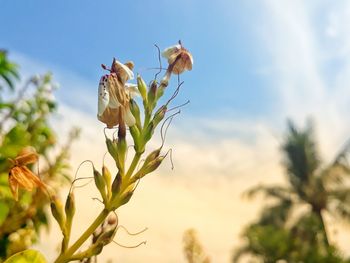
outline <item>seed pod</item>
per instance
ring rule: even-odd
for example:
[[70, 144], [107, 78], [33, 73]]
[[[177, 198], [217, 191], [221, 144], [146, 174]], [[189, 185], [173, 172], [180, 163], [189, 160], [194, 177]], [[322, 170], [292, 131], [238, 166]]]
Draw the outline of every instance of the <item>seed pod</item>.
[[140, 91], [141, 96], [146, 103], [147, 103], [147, 86], [146, 84], [140, 75], [138, 75], [137, 78], [137, 82], [139, 93]]
[[118, 224], [118, 219], [117, 217], [114, 213], [110, 213], [112, 214], [108, 217], [107, 221], [108, 225], [112, 226]]
[[65, 207], [66, 220], [65, 225], [65, 230], [64, 237], [62, 241], [62, 251], [64, 251], [67, 249], [71, 231], [73, 219], [76, 210], [75, 203], [74, 193], [70, 192], [69, 193], [66, 200]]
[[84, 257], [87, 258], [92, 258], [90, 257], [98, 255], [102, 252], [103, 248], [103, 244], [99, 243], [98, 243], [94, 245], [93, 245], [92, 249], [88, 252], [91, 252], [86, 256]]
[[136, 121], [136, 124], [139, 129], [141, 129], [141, 122], [140, 111], [139, 107], [136, 102], [132, 99], [131, 98], [129, 103], [130, 107], [130, 110], [134, 117]]
[[75, 203], [75, 199], [74, 194], [73, 192], [69, 192], [69, 193], [66, 200], [65, 207], [66, 219], [67, 221], [66, 226], [69, 223], [71, 226], [72, 220], [73, 218], [76, 210]]
[[151, 152], [146, 158], [144, 162], [143, 168], [144, 167], [148, 166], [146, 165], [148, 164], [159, 156], [161, 151], [161, 147]]
[[111, 139], [107, 138], [106, 139], [106, 144], [108, 151], [115, 161], [117, 162], [118, 158], [118, 155], [117, 144], [114, 140], [112, 141]]
[[61, 202], [57, 197], [58, 196], [52, 196], [51, 199], [51, 203], [50, 205], [52, 214], [55, 219], [59, 225], [63, 233], [64, 231], [65, 233], [65, 221], [66, 221], [64, 213], [63, 206]]
[[102, 233], [99, 237], [96, 242], [98, 244], [103, 244], [104, 247], [106, 245], [113, 241], [114, 237], [116, 233], [117, 228], [116, 227], [106, 232]]
[[153, 123], [153, 121], [149, 123], [144, 133], [143, 143], [144, 141], [144, 143], [148, 142], [151, 138], [154, 132], [155, 127]]
[[120, 191], [121, 184], [122, 182], [122, 177], [120, 173], [121, 172], [118, 172], [113, 182], [112, 187], [112, 193], [114, 196], [118, 194]]
[[142, 178], [146, 175], [156, 170], [160, 165], [164, 159], [166, 157], [162, 156], [158, 156], [160, 157], [157, 157], [146, 164], [138, 171], [132, 179], [132, 182], [136, 182], [138, 180]]
[[131, 190], [122, 196], [120, 202], [120, 206], [124, 205], [124, 204], [128, 203], [131, 198], [133, 194], [134, 190], [133, 189]]
[[152, 121], [155, 127], [162, 121], [167, 111], [167, 107], [168, 106], [164, 105], [162, 106], [158, 109], [154, 115], [153, 121]]
[[107, 192], [107, 196], [110, 197], [111, 195], [111, 177], [112, 177], [110, 172], [106, 166], [104, 165], [103, 164], [102, 171], [102, 175], [104, 180], [106, 184]]
[[106, 184], [103, 177], [102, 176], [94, 167], [93, 170], [95, 184], [101, 195], [104, 202], [105, 204], [107, 201], [106, 188]]
[[164, 159], [166, 157], [162, 156], [159, 156], [159, 157], [148, 163], [144, 169], [144, 173], [147, 174], [151, 173], [152, 172], [158, 168]]
[[156, 101], [157, 89], [157, 82], [155, 81], [153, 81], [151, 85], [147, 95], [148, 99], [148, 106], [150, 113], [154, 109]]

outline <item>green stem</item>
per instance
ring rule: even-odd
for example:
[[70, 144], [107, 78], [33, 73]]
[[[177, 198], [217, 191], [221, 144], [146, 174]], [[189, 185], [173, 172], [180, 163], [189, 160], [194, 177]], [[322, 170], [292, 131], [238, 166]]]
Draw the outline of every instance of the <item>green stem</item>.
[[141, 157], [141, 153], [136, 153], [128, 170], [125, 179], [126, 177], [126, 181], [128, 181], [132, 175], [132, 174], [134, 171]]
[[146, 129], [149, 123], [151, 118], [152, 112], [149, 112], [146, 108], [145, 110], [145, 116], [143, 128], [143, 131]]
[[81, 246], [93, 233], [102, 223], [105, 219], [108, 216], [109, 212], [107, 209], [103, 209], [96, 219], [94, 221], [89, 227], [73, 245], [64, 253], [59, 256], [54, 262], [57, 263], [62, 263], [69, 262], [72, 256]]

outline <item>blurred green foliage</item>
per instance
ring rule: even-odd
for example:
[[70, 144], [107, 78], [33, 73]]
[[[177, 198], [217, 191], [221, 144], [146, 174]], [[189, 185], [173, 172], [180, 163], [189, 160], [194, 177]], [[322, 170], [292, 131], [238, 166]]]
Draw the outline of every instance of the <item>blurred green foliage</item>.
[[189, 263], [210, 263], [211, 261], [209, 256], [207, 255], [198, 239], [196, 231], [193, 229], [189, 229], [184, 233], [183, 238], [183, 248], [186, 260]]
[[297, 129], [293, 123], [289, 121], [288, 130], [282, 148], [287, 179], [287, 185], [264, 186], [260, 185], [251, 189], [247, 193], [248, 197], [253, 197], [258, 193], [263, 194], [271, 201], [263, 210], [257, 222], [251, 224], [246, 227], [243, 233], [245, 244], [234, 252], [233, 262], [237, 262], [247, 255], [258, 262], [350, 262], [350, 259], [346, 259], [334, 244], [329, 242], [327, 228], [324, 218], [325, 212], [329, 216], [343, 220], [350, 220], [350, 190], [347, 179], [350, 174], [350, 169], [346, 159], [350, 144], [345, 145], [330, 164], [326, 165], [321, 162], [314, 136], [312, 123], [308, 123], [307, 127], [303, 130]]
[[6, 260], [5, 263], [45, 263], [47, 262], [41, 253], [37, 251], [33, 250], [28, 250], [24, 251], [17, 253]]
[[35, 76], [24, 82], [19, 89], [19, 77], [17, 65], [9, 61], [5, 51], [0, 51], [0, 85], [1, 89], [0, 104], [0, 262], [16, 252], [24, 250], [36, 241], [39, 230], [44, 226], [48, 226], [48, 197], [38, 189], [31, 192], [20, 192], [20, 197], [18, 203], [13, 199], [8, 184], [8, 173], [10, 166], [8, 159], [16, 157], [20, 150], [26, 146], [33, 146], [40, 156], [39, 163], [31, 167], [35, 173], [40, 175], [41, 179], [54, 190], [63, 184], [69, 182], [70, 167], [68, 162], [70, 145], [79, 133], [78, 129], [73, 129], [64, 145], [58, 145], [56, 133], [48, 120], [57, 109], [57, 105], [52, 94], [56, 87], [52, 82], [51, 74], [46, 74], [42, 76]]

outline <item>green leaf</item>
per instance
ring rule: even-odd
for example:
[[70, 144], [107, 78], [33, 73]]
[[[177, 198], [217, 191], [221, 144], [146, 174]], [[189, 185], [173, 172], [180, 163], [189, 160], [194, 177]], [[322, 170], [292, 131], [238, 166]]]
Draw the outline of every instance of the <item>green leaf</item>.
[[38, 251], [29, 249], [30, 250], [27, 250], [17, 253], [6, 260], [4, 263], [47, 263], [47, 262], [42, 254], [39, 252]]

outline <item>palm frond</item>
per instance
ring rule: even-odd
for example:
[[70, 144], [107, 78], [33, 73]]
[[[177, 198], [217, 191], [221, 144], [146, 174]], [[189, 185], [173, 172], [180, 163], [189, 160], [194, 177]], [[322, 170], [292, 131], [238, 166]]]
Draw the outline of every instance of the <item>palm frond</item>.
[[258, 185], [254, 187], [247, 190], [243, 195], [249, 198], [253, 198], [257, 196], [256, 195], [260, 193], [264, 195], [268, 198], [276, 198], [282, 200], [290, 200], [293, 193], [292, 193], [291, 189], [284, 187], [276, 185], [277, 186], [270, 186]]
[[301, 187], [308, 183], [315, 172], [319, 168], [320, 164], [320, 160], [318, 152], [314, 138], [313, 129], [311, 121], [304, 130], [298, 130], [294, 124], [289, 120], [288, 127], [287, 136], [284, 143], [282, 147], [285, 156], [284, 160], [284, 164], [287, 170], [288, 176], [289, 181], [295, 190], [301, 194], [302, 194]]

